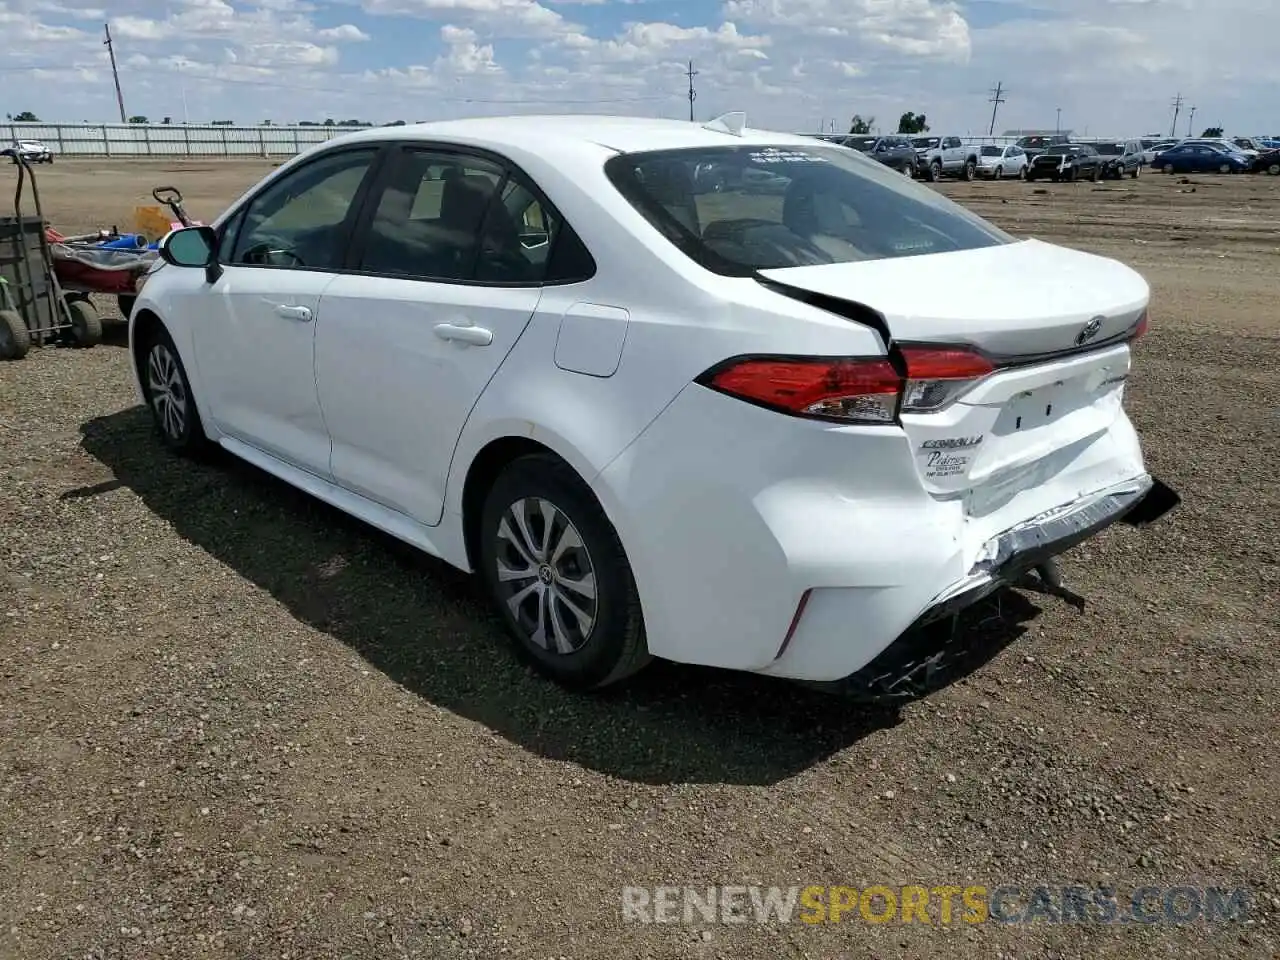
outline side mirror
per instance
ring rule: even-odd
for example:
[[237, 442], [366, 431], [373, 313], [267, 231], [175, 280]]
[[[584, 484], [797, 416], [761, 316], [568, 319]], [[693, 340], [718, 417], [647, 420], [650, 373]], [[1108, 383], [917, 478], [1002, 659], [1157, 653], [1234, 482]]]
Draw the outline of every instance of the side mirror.
[[216, 259], [217, 237], [212, 227], [202, 225], [183, 228], [172, 231], [163, 238], [159, 247], [159, 254], [166, 263], [179, 267], [194, 268], [204, 268], [208, 282], [212, 283], [220, 277], [222, 272]]

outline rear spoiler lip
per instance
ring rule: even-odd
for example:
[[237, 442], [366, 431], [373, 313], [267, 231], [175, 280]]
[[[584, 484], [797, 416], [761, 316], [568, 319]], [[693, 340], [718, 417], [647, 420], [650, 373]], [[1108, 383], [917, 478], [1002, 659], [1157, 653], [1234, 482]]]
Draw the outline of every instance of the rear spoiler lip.
[[[901, 340], [894, 337], [883, 314], [866, 304], [857, 301], [829, 296], [785, 283], [756, 271], [751, 277], [758, 283], [777, 294], [871, 328], [877, 332], [887, 353], [892, 353], [895, 346], [926, 342]], [[955, 347], [979, 354], [988, 360], [997, 370], [1010, 369], [1053, 361], [1108, 349], [1133, 340], [1147, 313], [1146, 308], [1130, 328], [1107, 339], [1045, 352], [1011, 355], [995, 355], [963, 340], [929, 341], [924, 345], [937, 348]]]

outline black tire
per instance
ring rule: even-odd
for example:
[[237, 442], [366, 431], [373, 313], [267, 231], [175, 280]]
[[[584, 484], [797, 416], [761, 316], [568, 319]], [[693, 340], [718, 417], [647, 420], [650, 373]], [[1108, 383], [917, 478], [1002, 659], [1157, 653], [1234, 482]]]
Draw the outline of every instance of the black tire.
[[1266, 172], [1269, 175], [1280, 175], [1280, 163], [1272, 163], [1267, 167]]
[[70, 339], [75, 346], [81, 348], [90, 348], [100, 343], [102, 339], [102, 328], [101, 319], [92, 303], [86, 298], [66, 299], [71, 322]]
[[1100, 167], [1096, 166], [1092, 169], [1091, 178], [1091, 182], [1096, 183], [1102, 179], [1102, 171]]
[[997, 165], [993, 172], [992, 179], [997, 181], [1003, 178], [1003, 169], [1001, 165]]
[[30, 349], [30, 333], [24, 319], [16, 311], [4, 310], [0, 312], [0, 360], [16, 360], [24, 358]]
[[972, 182], [976, 176], [976, 162], [971, 159], [965, 161], [962, 174], [963, 179], [967, 182]]
[[1029, 172], [1029, 168], [1025, 165], [1021, 167], [1020, 166], [1019, 171], [1018, 178], [1020, 181], [1024, 181], [1028, 180]]
[[136, 301], [136, 295], [121, 294], [117, 296], [117, 306], [124, 319], [124, 320], [129, 321], [133, 307]]
[[928, 182], [936, 182], [940, 180], [942, 176], [942, 164], [938, 161], [934, 161], [927, 166], [926, 178]]
[[1131, 172], [1130, 177], [1133, 179], [1138, 179], [1140, 176], [1142, 168], [1140, 164]]
[[[548, 454], [534, 454], [514, 460], [499, 476], [485, 499], [480, 525], [480, 567], [486, 588], [519, 654], [543, 674], [571, 689], [590, 690], [614, 684], [636, 673], [649, 662], [639, 597], [621, 540], [588, 487], [567, 464]], [[521, 501], [541, 501], [554, 507], [553, 528], [561, 531], [566, 520], [577, 533], [583, 549], [565, 553], [575, 572], [590, 571], [594, 577], [595, 599], [561, 588], [593, 620], [584, 634], [560, 600], [545, 606], [532, 593], [514, 612], [508, 602], [511, 590], [550, 589], [573, 579], [560, 580], [563, 569], [553, 570], [536, 549], [520, 554], [501, 530], [512, 530], [507, 513]], [[554, 630], [557, 611], [569, 651], [552, 650], [545, 628], [549, 620]], [[499, 578], [499, 564], [510, 570], [518, 567], [532, 571], [527, 578]], [[543, 536], [541, 513], [530, 518], [529, 531], [534, 539]], [[535, 622], [542, 624], [545, 646], [534, 640]]]
[[[195, 456], [205, 451], [209, 444], [205, 434], [199, 412], [182, 359], [168, 331], [161, 326], [155, 326], [146, 336], [139, 348], [139, 377], [146, 402], [161, 442], [170, 450], [183, 456]], [[158, 397], [155, 383], [168, 384], [168, 395], [174, 398], [180, 421], [175, 427], [175, 418], [166, 415], [165, 405]]]

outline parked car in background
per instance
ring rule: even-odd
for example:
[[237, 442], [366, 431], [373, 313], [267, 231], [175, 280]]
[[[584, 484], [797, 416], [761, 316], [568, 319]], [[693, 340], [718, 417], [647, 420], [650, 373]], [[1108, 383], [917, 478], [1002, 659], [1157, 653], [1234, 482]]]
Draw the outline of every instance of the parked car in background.
[[926, 135], [920, 135], [911, 137], [912, 144], [916, 152], [918, 168], [922, 171], [927, 167], [928, 152], [941, 146], [942, 138], [938, 136]]
[[1251, 153], [1255, 155], [1259, 155], [1267, 151], [1268, 148], [1257, 138], [1245, 136], [1239, 136], [1231, 138], [1230, 142], [1247, 154]]
[[1008, 176], [1024, 180], [1030, 163], [1021, 147], [1011, 144], [1009, 145], [983, 145], [978, 148], [978, 172], [982, 177], [998, 180]]
[[14, 141], [12, 149], [23, 159], [28, 163], [42, 163], [51, 164], [53, 160], [53, 154], [49, 147], [41, 141], [32, 139], [18, 139]]
[[1181, 142], [1173, 139], [1160, 141], [1142, 140], [1144, 148], [1143, 157], [1145, 165], [1151, 166], [1153, 163], [1157, 154], [1164, 150], [1169, 149]]
[[[1152, 476], [1124, 404], [1134, 342], [1147, 331], [1150, 287], [1139, 273], [1117, 260], [1010, 235], [947, 198], [840, 148], [801, 136], [661, 119], [521, 116], [366, 129], [325, 142], [273, 169], [213, 223], [169, 232], [130, 318], [128, 355], [134, 384], [166, 449], [189, 456], [211, 444], [458, 569], [475, 574], [518, 651], [542, 672], [573, 688], [600, 688], [637, 672], [655, 657], [888, 694], [954, 647], [953, 614], [1032, 574], [1058, 587], [1055, 556], [1118, 521], [1142, 526], [1176, 506], [1177, 496]], [[734, 166], [743, 188], [700, 201], [691, 188], [695, 170]], [[789, 181], [784, 203], [754, 191], [777, 176]]]
[[1249, 172], [1253, 167], [1253, 159], [1237, 151], [1229, 150], [1219, 143], [1186, 141], [1158, 154], [1152, 164], [1152, 170], [1168, 174], [1179, 173], [1199, 173], [1216, 172], [1224, 174]]
[[1259, 151], [1239, 146], [1233, 140], [1226, 138], [1187, 138], [1181, 141], [1182, 144], [1205, 145], [1216, 147], [1245, 157], [1251, 161], [1257, 156]]
[[1266, 151], [1253, 161], [1253, 172], [1265, 172], [1270, 175], [1280, 175], [1280, 147]]
[[959, 136], [943, 136], [939, 146], [931, 149], [926, 156], [925, 176], [929, 181], [936, 181], [944, 177], [957, 177], [971, 182], [977, 176], [979, 153], [978, 147], [974, 145], [966, 145]]
[[915, 149], [910, 139], [900, 135], [880, 136], [866, 153], [884, 165], [901, 173], [914, 177], [917, 172], [918, 161]]
[[1101, 180], [1103, 160], [1091, 145], [1080, 143], [1052, 144], [1032, 160], [1027, 176], [1028, 180], [1050, 179], [1055, 182], [1063, 181], [1070, 182], [1086, 178], [1096, 181]]
[[1015, 143], [1026, 153], [1030, 161], [1034, 161], [1034, 158], [1050, 146], [1067, 143], [1070, 139], [1067, 135], [1061, 134], [1051, 135], [1030, 135], [1019, 138]]
[[1140, 140], [1106, 140], [1094, 141], [1092, 145], [1101, 158], [1104, 178], [1120, 179], [1127, 175], [1132, 178], [1139, 178], [1144, 162], [1144, 152]]

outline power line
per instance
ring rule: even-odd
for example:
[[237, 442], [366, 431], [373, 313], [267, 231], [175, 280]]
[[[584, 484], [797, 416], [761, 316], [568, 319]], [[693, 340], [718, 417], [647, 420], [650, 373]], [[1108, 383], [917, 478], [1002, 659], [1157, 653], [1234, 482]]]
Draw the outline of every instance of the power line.
[[109, 24], [104, 24], [105, 36], [104, 44], [107, 48], [110, 59], [119, 109], [121, 123], [127, 122], [125, 109], [117, 66], [114, 54], [114, 49], [109, 29]]
[[1176, 138], [1176, 129], [1177, 121], [1184, 99], [1179, 91], [1172, 102], [1174, 110], [1170, 136]]
[[989, 100], [993, 105], [992, 116], [989, 131], [989, 136], [993, 135], [997, 112], [1000, 104], [1006, 102], [1001, 95], [1003, 91], [1002, 81], [998, 81], [997, 86], [992, 90], [993, 95]]
[[687, 94], [689, 105], [689, 121], [694, 122], [694, 102], [696, 98], [696, 92], [694, 86], [694, 77], [699, 74], [694, 68], [692, 59], [688, 64], [686, 75], [688, 79], [688, 90]]

